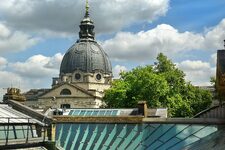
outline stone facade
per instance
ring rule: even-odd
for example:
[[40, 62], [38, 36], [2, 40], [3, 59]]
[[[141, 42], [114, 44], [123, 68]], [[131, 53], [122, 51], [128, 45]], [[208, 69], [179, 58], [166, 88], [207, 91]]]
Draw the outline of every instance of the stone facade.
[[47, 108], [51, 107], [56, 108], [99, 108], [102, 104], [102, 98], [104, 95], [104, 91], [109, 88], [113, 77], [111, 63], [107, 55], [101, 46], [95, 41], [94, 22], [90, 19], [88, 10], [89, 6], [87, 4], [86, 8], [86, 12], [84, 17], [80, 24], [79, 40], [71, 46], [65, 54], [61, 63], [59, 77], [54, 77], [52, 81], [52, 88], [47, 90], [40, 90], [34, 91], [38, 95], [34, 95], [24, 94], [29, 97], [26, 103], [27, 105], [40, 108]]
[[39, 97], [38, 101], [38, 105], [44, 107], [63, 108], [63, 107], [70, 108], [99, 108], [102, 104], [101, 97], [94, 95], [94, 94], [83, 89], [78, 86], [69, 83], [65, 83], [55, 87], [51, 90], [40, 97]]

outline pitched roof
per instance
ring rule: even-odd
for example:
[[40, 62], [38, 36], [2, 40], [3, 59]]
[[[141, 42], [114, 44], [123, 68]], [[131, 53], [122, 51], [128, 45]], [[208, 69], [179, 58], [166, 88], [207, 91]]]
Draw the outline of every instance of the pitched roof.
[[100, 98], [102, 97], [95, 96], [95, 95], [80, 87], [74, 84], [68, 83], [69, 82], [66, 82], [58, 84], [51, 89], [45, 93], [41, 95], [41, 97], [44, 96], [54, 90], [64, 85], [68, 85], [73, 87], [80, 91], [81, 92], [86, 94], [92, 97], [96, 98]]

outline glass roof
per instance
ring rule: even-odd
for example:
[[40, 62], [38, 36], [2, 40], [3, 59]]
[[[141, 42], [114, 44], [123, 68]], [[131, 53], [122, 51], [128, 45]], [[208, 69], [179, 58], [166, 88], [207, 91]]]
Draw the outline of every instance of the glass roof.
[[101, 109], [78, 109], [74, 110], [70, 110], [69, 114], [67, 115], [74, 116], [115, 116], [119, 115], [119, 112], [121, 111], [117, 110], [110, 109], [110, 110], [105, 109], [107, 110]]
[[[184, 149], [194, 143], [197, 142], [213, 133], [217, 132], [217, 126], [210, 125], [184, 124], [146, 124], [114, 124], [82, 123], [71, 123], [66, 124], [65, 123], [61, 124], [56, 124], [56, 144], [57, 146], [67, 150], [74, 149], [104, 149], [102, 150], [111, 149], [135, 149], [166, 150], [166, 149], [173, 150]], [[86, 111], [81, 113], [85, 116]]]
[[5, 104], [0, 104], [0, 123], [27, 123], [29, 118], [29, 123], [40, 123], [39, 121], [24, 114], [20, 112]]

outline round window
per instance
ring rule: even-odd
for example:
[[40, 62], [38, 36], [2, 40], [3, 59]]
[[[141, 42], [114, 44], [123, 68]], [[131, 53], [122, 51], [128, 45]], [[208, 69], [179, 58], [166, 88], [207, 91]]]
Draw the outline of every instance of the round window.
[[101, 74], [97, 74], [96, 77], [97, 80], [101, 80]]
[[75, 74], [75, 79], [78, 80], [81, 78], [81, 75], [78, 73]]

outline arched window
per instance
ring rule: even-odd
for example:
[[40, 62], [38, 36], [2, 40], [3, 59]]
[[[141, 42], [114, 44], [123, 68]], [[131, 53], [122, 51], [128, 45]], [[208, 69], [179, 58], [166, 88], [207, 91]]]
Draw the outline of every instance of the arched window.
[[68, 89], [63, 89], [60, 93], [60, 95], [71, 95], [71, 91]]

